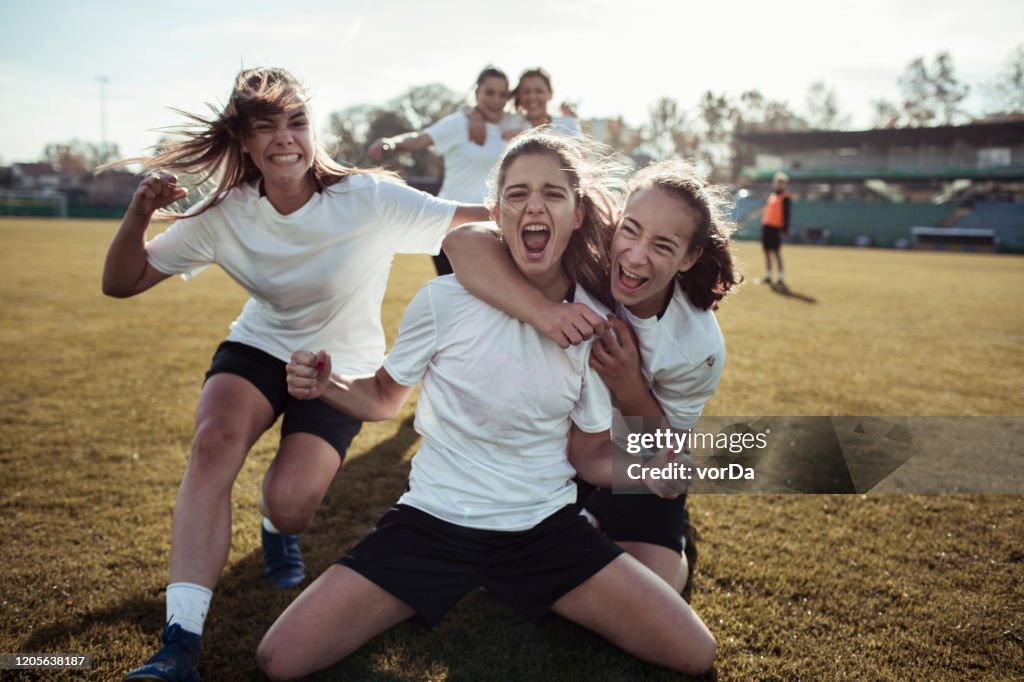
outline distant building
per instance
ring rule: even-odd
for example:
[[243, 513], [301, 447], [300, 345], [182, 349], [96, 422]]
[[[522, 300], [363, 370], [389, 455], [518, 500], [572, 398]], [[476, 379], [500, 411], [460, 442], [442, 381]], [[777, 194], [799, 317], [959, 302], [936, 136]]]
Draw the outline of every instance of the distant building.
[[[767, 185], [776, 171], [783, 170], [791, 179], [791, 188], [796, 191], [818, 190], [840, 195], [884, 193], [884, 186], [895, 186], [901, 194], [923, 198], [939, 194], [950, 183], [960, 181], [961, 190], [976, 182], [1024, 183], [1024, 120], [923, 128], [904, 128], [851, 131], [753, 132], [739, 134], [740, 140], [755, 147], [755, 163], [741, 170], [740, 183], [746, 185]], [[874, 184], [859, 192], [858, 187], [870, 181]]]
[[88, 203], [107, 206], [127, 206], [130, 202], [133, 195], [139, 183], [139, 177], [132, 172], [111, 170], [95, 174], [92, 178], [88, 191]]
[[759, 201], [769, 193], [772, 175], [781, 169], [791, 178], [789, 188], [794, 198], [791, 236], [797, 242], [849, 245], [891, 246], [943, 250], [994, 251], [1024, 253], [1024, 119], [976, 122], [969, 125], [853, 131], [740, 132], [739, 141], [753, 148], [753, 163], [741, 169], [739, 183], [744, 188], [735, 215], [741, 226], [740, 237], [755, 238], [759, 230]]
[[45, 190], [56, 191], [62, 187], [62, 174], [49, 163], [45, 162], [37, 162], [33, 163], [13, 163], [10, 170], [11, 187], [15, 189], [34, 190]]

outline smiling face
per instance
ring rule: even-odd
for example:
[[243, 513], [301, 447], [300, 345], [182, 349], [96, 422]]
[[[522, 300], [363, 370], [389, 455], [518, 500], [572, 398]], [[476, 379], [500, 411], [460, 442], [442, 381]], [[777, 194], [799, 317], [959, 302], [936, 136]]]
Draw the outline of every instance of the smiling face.
[[698, 217], [696, 211], [681, 199], [667, 191], [655, 186], [636, 191], [629, 196], [620, 222], [613, 236], [611, 248], [612, 272], [612, 296], [636, 315], [643, 318], [658, 315], [670, 293], [676, 274], [690, 269], [701, 255], [701, 247], [689, 248], [698, 229]]
[[544, 78], [538, 75], [522, 77], [517, 90], [517, 105], [531, 123], [544, 122], [548, 118], [547, 108], [552, 96], [552, 92]]
[[475, 95], [478, 107], [484, 118], [493, 123], [498, 123], [501, 119], [510, 94], [507, 80], [497, 76], [487, 76], [476, 88]]
[[296, 104], [277, 114], [269, 114], [253, 118], [248, 125], [248, 129], [242, 139], [242, 148], [262, 174], [266, 185], [286, 187], [307, 182], [313, 184], [309, 172], [314, 160], [314, 142], [307, 108], [302, 104]]
[[493, 214], [518, 268], [532, 281], [546, 293], [561, 298], [557, 293], [557, 284], [565, 278], [561, 266], [561, 259], [574, 231], [580, 227], [583, 219], [583, 206], [578, 202], [572, 179], [558, 156], [552, 153], [524, 153], [511, 161], [505, 170]]

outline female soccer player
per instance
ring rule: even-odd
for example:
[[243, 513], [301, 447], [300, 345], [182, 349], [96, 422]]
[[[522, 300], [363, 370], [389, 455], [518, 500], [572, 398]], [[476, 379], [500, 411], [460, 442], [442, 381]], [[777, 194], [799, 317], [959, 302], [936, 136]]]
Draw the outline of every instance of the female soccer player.
[[[302, 581], [305, 572], [295, 537], [311, 520], [361, 423], [320, 401], [299, 401], [288, 397], [284, 369], [294, 347], [328, 347], [345, 372], [358, 373], [375, 370], [384, 355], [384, 335], [378, 315], [393, 254], [437, 252], [445, 231], [467, 220], [487, 217], [486, 209], [436, 199], [405, 186], [385, 173], [346, 169], [332, 162], [314, 135], [305, 89], [291, 74], [278, 68], [242, 70], [226, 106], [212, 119], [189, 116], [198, 125], [147, 161], [148, 168], [160, 170], [141, 181], [109, 250], [103, 275], [103, 292], [114, 297], [135, 296], [177, 273], [189, 278], [205, 266], [216, 262], [252, 296], [215, 353], [200, 396], [190, 457], [174, 506], [164, 648], [124, 679], [197, 680], [200, 637], [212, 592], [227, 559], [231, 537], [231, 487], [253, 443], [283, 414], [282, 441], [262, 484], [265, 570], [277, 587], [291, 587]], [[217, 187], [165, 232], [147, 243], [145, 233], [153, 215], [188, 194], [170, 173], [176, 171], [217, 179]]]
[[[501, 70], [488, 66], [478, 75], [474, 92], [476, 103], [475, 111], [483, 121], [485, 129], [478, 142], [470, 141], [470, 119], [465, 112], [459, 111], [441, 119], [423, 130], [375, 140], [368, 147], [370, 159], [379, 160], [384, 152], [397, 151], [418, 151], [433, 146], [444, 159], [445, 170], [443, 183], [438, 196], [445, 199], [467, 203], [482, 203], [487, 193], [486, 181], [492, 168], [499, 158], [506, 144], [501, 125], [505, 113], [504, 109], [509, 97], [509, 80]], [[438, 275], [451, 274], [451, 268], [445, 255], [442, 251], [434, 257]]]
[[[526, 617], [539, 618], [549, 609], [591, 629], [640, 658], [694, 674], [711, 668], [716, 644], [705, 626], [678, 594], [577, 515], [573, 466], [601, 482], [610, 480], [609, 427], [612, 413], [609, 394], [588, 364], [589, 344], [564, 350], [535, 330], [475, 298], [452, 276], [428, 282], [407, 309], [394, 348], [374, 377], [362, 379], [332, 376], [329, 354], [298, 351], [288, 366], [290, 391], [294, 397], [320, 398], [360, 419], [383, 419], [395, 416], [417, 382], [422, 381], [415, 426], [424, 439], [413, 461], [408, 490], [368, 536], [312, 584], [275, 622], [260, 644], [257, 660], [270, 679], [292, 679], [335, 663], [384, 630], [410, 618], [432, 626], [466, 593], [479, 586]], [[517, 270], [550, 301], [576, 300], [600, 307], [583, 286], [600, 286], [607, 273], [585, 253], [604, 253], [604, 229], [611, 227], [610, 199], [589, 169], [581, 145], [569, 138], [531, 131], [513, 140], [499, 167], [494, 215]]]
[[545, 69], [538, 67], [523, 71], [516, 87], [511, 93], [517, 111], [523, 115], [530, 126], [535, 127], [548, 124], [552, 130], [577, 137], [583, 135], [578, 119], [570, 106], [564, 102], [561, 106], [561, 115], [552, 117], [548, 112], [548, 106], [553, 96], [551, 76]]
[[[544, 69], [537, 67], [525, 71], [521, 74], [519, 82], [511, 94], [516, 113], [507, 115], [502, 120], [503, 135], [507, 140], [527, 129], [543, 125], [549, 125], [551, 130], [577, 137], [582, 137], [582, 131], [576, 114], [566, 102], [561, 105], [562, 115], [553, 117], [546, 111], [553, 96], [550, 74]], [[474, 113], [470, 118], [470, 138], [478, 141], [484, 139], [484, 117]]]
[[[718, 188], [706, 186], [688, 164], [667, 161], [641, 170], [630, 181], [629, 194], [610, 245], [610, 285], [619, 316], [610, 323], [578, 303], [568, 306], [548, 301], [524, 280], [494, 239], [493, 228], [468, 225], [445, 238], [460, 280], [472, 292], [538, 329], [565, 348], [598, 333], [602, 342], [594, 344], [591, 362], [615, 395], [618, 410], [625, 416], [666, 416], [670, 426], [682, 432], [695, 426], [705, 404], [717, 388], [725, 359], [724, 340], [710, 308], [738, 283], [729, 249], [725, 194]], [[616, 495], [604, 488], [588, 498], [586, 507], [606, 534], [678, 590], [688, 593], [696, 553], [685, 498], [663, 499], [649, 495]]]

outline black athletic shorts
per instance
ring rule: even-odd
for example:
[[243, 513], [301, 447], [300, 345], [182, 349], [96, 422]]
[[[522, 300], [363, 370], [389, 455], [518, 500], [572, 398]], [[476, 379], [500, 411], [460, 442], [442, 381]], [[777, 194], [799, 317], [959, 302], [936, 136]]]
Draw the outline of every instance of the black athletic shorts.
[[439, 254], [432, 257], [435, 265], [437, 276], [442, 276], [450, 274], [453, 274], [453, 269], [449, 260], [445, 252], [442, 250]]
[[652, 494], [615, 494], [609, 489], [599, 488], [586, 499], [585, 508], [600, 522], [600, 529], [610, 540], [640, 542], [667, 547], [677, 552], [682, 552], [685, 546], [685, 529], [690, 522], [685, 495], [672, 499], [664, 499]]
[[397, 505], [384, 514], [370, 534], [337, 562], [352, 569], [416, 610], [415, 622], [432, 628], [468, 592], [481, 586], [493, 597], [528, 619], [538, 622], [556, 601], [597, 573], [623, 552], [580, 516], [575, 505], [568, 505], [531, 528], [523, 531], [499, 531], [475, 529], [452, 524], [407, 505]]
[[283, 414], [281, 437], [300, 432], [313, 434], [323, 439], [336, 449], [339, 455], [343, 459], [353, 439], [361, 428], [362, 422], [333, 408], [321, 400], [298, 400], [288, 394], [286, 378], [286, 363], [263, 351], [238, 342], [224, 341], [217, 348], [204, 381], [216, 374], [223, 373], [238, 375], [253, 384], [267, 399], [275, 413], [275, 418]]
[[780, 249], [782, 232], [782, 229], [770, 227], [766, 225], [762, 225], [762, 244], [764, 249], [770, 251], [776, 251]]

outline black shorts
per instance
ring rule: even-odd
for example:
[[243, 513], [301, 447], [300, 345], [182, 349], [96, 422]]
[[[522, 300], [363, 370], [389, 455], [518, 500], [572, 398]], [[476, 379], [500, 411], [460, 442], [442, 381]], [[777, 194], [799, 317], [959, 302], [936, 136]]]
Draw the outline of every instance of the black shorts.
[[204, 381], [216, 374], [223, 373], [238, 375], [251, 383], [266, 397], [274, 412], [275, 418], [283, 414], [281, 437], [300, 432], [318, 436], [335, 448], [343, 460], [352, 441], [361, 428], [362, 422], [333, 408], [321, 400], [298, 400], [288, 394], [286, 378], [286, 363], [263, 351], [238, 342], [224, 341], [217, 348]]
[[437, 273], [437, 276], [442, 276], [450, 274], [453, 274], [453, 269], [445, 252], [442, 250], [439, 254], [432, 257], [434, 262]]
[[781, 238], [783, 230], [779, 228], [775, 228], [764, 225], [762, 227], [762, 243], [764, 250], [771, 251], [776, 251], [780, 249], [781, 243]]
[[685, 546], [685, 529], [690, 522], [685, 495], [672, 499], [664, 499], [652, 494], [615, 494], [609, 489], [600, 488], [590, 495], [584, 507], [599, 521], [601, 531], [610, 539], [617, 542], [622, 541], [642, 542], [666, 547], [681, 553]]
[[490, 595], [530, 620], [539, 621], [556, 601], [594, 575], [623, 552], [595, 529], [569, 504], [532, 528], [522, 531], [498, 531], [475, 529], [452, 524], [407, 505], [396, 505], [381, 518], [370, 534], [337, 562], [349, 567], [416, 610], [414, 621], [431, 628], [467, 593], [482, 585]]

